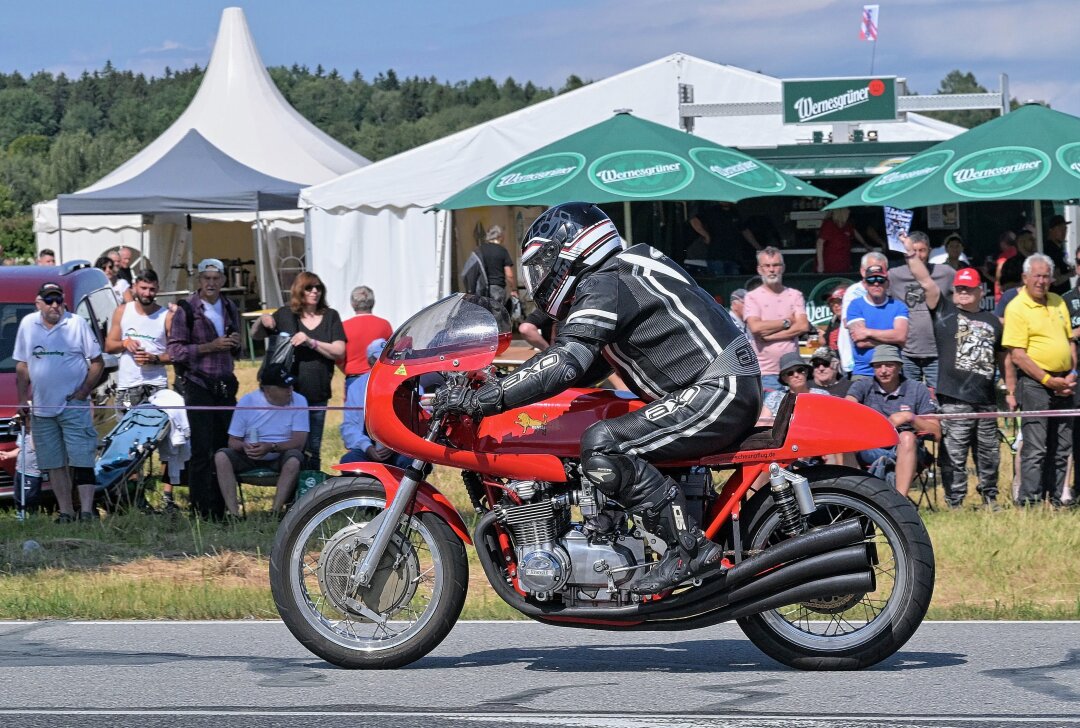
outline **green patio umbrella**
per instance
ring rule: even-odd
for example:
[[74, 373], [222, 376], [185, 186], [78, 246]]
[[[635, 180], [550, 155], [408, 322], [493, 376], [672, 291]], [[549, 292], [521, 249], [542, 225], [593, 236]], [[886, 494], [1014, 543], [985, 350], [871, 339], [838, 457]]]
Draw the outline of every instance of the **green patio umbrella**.
[[622, 112], [607, 120], [552, 143], [510, 163], [435, 206], [443, 210], [498, 205], [551, 205], [576, 200], [598, 203], [663, 200], [707, 200], [733, 202], [755, 197], [786, 196], [830, 198], [834, 196], [777, 170], [762, 161], [705, 139]]
[[908, 209], [948, 203], [996, 200], [1066, 200], [1080, 197], [1080, 118], [1052, 110], [1037, 104], [1029, 104], [929, 148], [889, 171], [869, 181], [830, 204], [826, 209], [871, 205], [877, 205]]

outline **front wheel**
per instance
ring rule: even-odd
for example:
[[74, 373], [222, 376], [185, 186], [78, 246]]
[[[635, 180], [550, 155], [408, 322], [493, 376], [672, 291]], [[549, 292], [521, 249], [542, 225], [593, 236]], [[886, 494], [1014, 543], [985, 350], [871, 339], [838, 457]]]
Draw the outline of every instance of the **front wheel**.
[[[930, 605], [935, 579], [935, 560], [929, 536], [913, 504], [882, 481], [847, 469], [823, 467], [806, 472], [818, 509], [809, 519], [812, 526], [820, 526], [852, 518], [862, 521], [867, 542], [873, 543], [878, 553], [875, 569], [876, 589], [873, 593], [827, 596], [771, 610], [737, 620], [747, 637], [766, 654], [782, 663], [800, 669], [829, 670], [859, 669], [873, 665], [893, 654], [914, 634]], [[747, 548], [754, 550], [764, 549], [785, 539], [779, 528], [779, 514], [769, 489], [763, 489], [744, 506], [741, 519], [747, 524]]]
[[313, 653], [336, 665], [349, 668], [395, 668], [418, 660], [437, 646], [454, 625], [463, 607], [468, 583], [468, 566], [463, 544], [444, 521], [431, 512], [409, 516], [392, 537], [369, 585], [352, 592], [347, 585], [353, 568], [363, 557], [373, 535], [363, 529], [386, 506], [384, 488], [373, 478], [338, 477], [329, 480], [293, 507], [279, 527], [270, 559], [270, 585], [279, 615], [294, 636]]

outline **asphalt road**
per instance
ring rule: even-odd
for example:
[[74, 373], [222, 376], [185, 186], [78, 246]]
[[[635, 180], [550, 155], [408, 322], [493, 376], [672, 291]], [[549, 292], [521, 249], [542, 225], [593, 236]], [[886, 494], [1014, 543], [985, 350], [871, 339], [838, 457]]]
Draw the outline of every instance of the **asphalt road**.
[[685, 633], [612, 633], [562, 629], [530, 623], [460, 623], [435, 653], [407, 668], [387, 672], [338, 670], [309, 654], [277, 622], [105, 622], [0, 623], [0, 726], [152, 727], [177, 725], [222, 728], [254, 726], [320, 727], [492, 726], [720, 728], [832, 728], [888, 726], [1080, 726], [1080, 623], [926, 623], [902, 651], [873, 669], [855, 673], [811, 673], [792, 671], [763, 656], [733, 624]]

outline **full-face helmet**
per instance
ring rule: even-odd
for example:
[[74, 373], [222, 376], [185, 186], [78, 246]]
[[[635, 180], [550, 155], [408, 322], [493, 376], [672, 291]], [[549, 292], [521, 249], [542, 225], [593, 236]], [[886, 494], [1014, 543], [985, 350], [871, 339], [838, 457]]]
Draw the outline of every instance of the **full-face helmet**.
[[551, 207], [539, 216], [524, 236], [521, 253], [521, 267], [527, 290], [540, 308], [557, 320], [564, 320], [572, 303], [574, 291], [584, 276], [600, 267], [609, 257], [622, 249], [624, 244], [614, 224], [594, 203], [572, 202]]

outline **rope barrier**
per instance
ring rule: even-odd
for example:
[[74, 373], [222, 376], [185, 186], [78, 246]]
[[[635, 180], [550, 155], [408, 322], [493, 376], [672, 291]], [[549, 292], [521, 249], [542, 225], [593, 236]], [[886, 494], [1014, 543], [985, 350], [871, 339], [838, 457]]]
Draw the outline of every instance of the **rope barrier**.
[[[1021, 419], [1028, 418], [1080, 417], [1080, 408], [1046, 410], [977, 412], [969, 413], [928, 413], [917, 416], [922, 418], [941, 420], [965, 420], [1011, 418]], [[217, 411], [292, 411], [296, 410], [311, 411], [354, 411], [363, 408], [340, 405], [277, 406], [273, 405], [257, 406], [200, 405], [152, 405], [144, 402], [136, 407], [151, 407], [162, 410]], [[116, 405], [94, 405], [90, 403], [80, 404], [69, 402], [63, 407], [56, 405], [34, 405], [34, 409], [56, 409], [85, 408], [114, 409]], [[0, 409], [19, 409], [23, 405], [13, 404], [0, 404]]]

